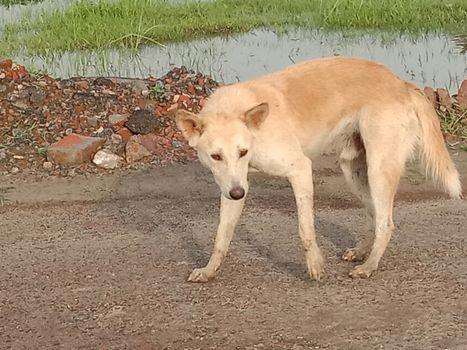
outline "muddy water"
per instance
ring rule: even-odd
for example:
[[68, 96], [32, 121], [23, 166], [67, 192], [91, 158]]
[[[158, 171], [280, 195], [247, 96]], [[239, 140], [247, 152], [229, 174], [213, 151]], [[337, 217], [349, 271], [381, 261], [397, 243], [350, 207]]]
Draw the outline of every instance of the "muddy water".
[[[46, 70], [50, 75], [62, 77], [79, 76], [103, 76], [146, 77], [150, 75], [158, 76], [168, 70], [171, 65], [181, 65], [210, 74], [216, 79], [226, 82], [233, 82], [252, 78], [282, 69], [291, 64], [318, 57], [343, 55], [369, 58], [383, 63], [404, 79], [415, 83], [420, 86], [446, 87], [452, 92], [456, 91], [460, 82], [467, 77], [467, 36], [452, 36], [440, 34], [430, 34], [418, 36], [386, 34], [382, 33], [354, 33], [326, 32], [318, 30], [293, 30], [280, 34], [267, 30], [256, 30], [251, 32], [227, 37], [217, 37], [181, 43], [170, 44], [165, 47], [148, 46], [134, 53], [123, 50], [111, 50], [96, 52], [69, 52], [42, 57], [17, 54], [14, 59], [30, 67]], [[29, 13], [34, 14], [53, 9], [63, 9], [74, 0], [56, 1], [47, 0], [41, 3], [24, 6], [14, 6], [6, 10], [2, 8], [0, 12], [0, 25], [16, 20]]]

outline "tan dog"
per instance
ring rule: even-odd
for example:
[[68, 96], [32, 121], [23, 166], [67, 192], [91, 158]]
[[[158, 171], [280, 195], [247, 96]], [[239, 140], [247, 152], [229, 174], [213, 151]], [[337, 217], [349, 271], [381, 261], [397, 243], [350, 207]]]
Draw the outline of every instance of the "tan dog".
[[304, 246], [308, 271], [312, 278], [319, 280], [323, 270], [323, 259], [315, 237], [313, 207], [312, 158], [326, 151], [337, 149], [343, 174], [352, 190], [362, 201], [366, 209], [369, 225], [367, 237], [362, 243], [344, 253], [343, 260], [360, 261], [368, 257], [363, 264], [355, 267], [349, 274], [353, 277], [368, 277], [376, 270], [393, 231], [392, 211], [394, 197], [406, 162], [416, 149], [420, 149], [428, 174], [454, 198], [461, 198], [461, 186], [458, 173], [445, 146], [436, 112], [420, 90], [413, 85], [401, 80], [383, 66], [367, 60], [348, 58], [324, 58], [296, 65], [284, 71], [249, 81], [219, 88], [209, 99], [201, 113], [197, 115], [181, 110], [176, 113], [177, 125], [191, 146], [197, 150], [201, 162], [211, 170], [222, 193], [220, 219], [213, 253], [206, 267], [193, 270], [188, 281], [204, 282], [213, 277], [225, 256], [241, 213], [248, 188], [247, 174], [249, 167], [274, 175], [287, 177], [292, 185], [298, 210], [300, 236]]

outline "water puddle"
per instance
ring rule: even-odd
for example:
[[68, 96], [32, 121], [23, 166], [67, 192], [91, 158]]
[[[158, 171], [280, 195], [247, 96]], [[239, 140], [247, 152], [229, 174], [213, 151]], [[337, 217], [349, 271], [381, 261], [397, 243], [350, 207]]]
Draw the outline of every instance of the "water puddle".
[[454, 92], [461, 81], [467, 77], [467, 54], [465, 50], [465, 43], [460, 37], [458, 41], [449, 36], [431, 34], [415, 38], [402, 35], [396, 38], [385, 39], [379, 34], [375, 35], [365, 34], [348, 36], [341, 33], [332, 33], [315, 30], [294, 30], [283, 36], [267, 30], [257, 30], [249, 33], [227, 37], [218, 37], [177, 44], [170, 44], [165, 47], [145, 47], [136, 54], [131, 54], [127, 51], [117, 50], [89, 53], [69, 52], [48, 57], [14, 57], [18, 62], [44, 70], [54, 76], [66, 77], [75, 76], [101, 76], [146, 77], [151, 74], [157, 76], [165, 72], [172, 65], [183, 65], [211, 75], [216, 79], [228, 82], [250, 79], [271, 72], [278, 71], [291, 64], [318, 57], [340, 55], [369, 58], [383, 63], [404, 79], [421, 86], [445, 87]]
[[[280, 34], [267, 30], [256, 30], [248, 33], [224, 37], [216, 37], [183, 43], [169, 44], [165, 47], [148, 46], [135, 53], [124, 50], [111, 50], [95, 52], [66, 52], [45, 57], [18, 55], [11, 57], [18, 62], [38, 70], [44, 70], [53, 76], [64, 78], [74, 76], [114, 76], [138, 78], [144, 78], [150, 75], [158, 76], [166, 72], [171, 65], [182, 65], [210, 75], [217, 80], [228, 82], [250, 79], [272, 72], [280, 70], [291, 64], [314, 58], [337, 55], [363, 57], [378, 61], [386, 65], [402, 78], [421, 86], [446, 87], [452, 92], [456, 91], [461, 81], [467, 78], [467, 33], [456, 37], [440, 34], [428, 34], [419, 36], [359, 33], [354, 34], [299, 29]], [[0, 28], [8, 23], [26, 16], [35, 16], [43, 11], [62, 10], [77, 0], [64, 0], [60, 1], [46, 0], [42, 2], [25, 5], [15, 5], [8, 8], [0, 7]]]
[[7, 24], [18, 20], [24, 17], [29, 17], [33, 18], [40, 15], [41, 13], [48, 12], [55, 10], [63, 11], [65, 9], [72, 3], [78, 0], [62, 0], [58, 1], [54, 0], [45, 0], [40, 2], [35, 2], [24, 4], [17, 4], [8, 6], [0, 6], [0, 30]]

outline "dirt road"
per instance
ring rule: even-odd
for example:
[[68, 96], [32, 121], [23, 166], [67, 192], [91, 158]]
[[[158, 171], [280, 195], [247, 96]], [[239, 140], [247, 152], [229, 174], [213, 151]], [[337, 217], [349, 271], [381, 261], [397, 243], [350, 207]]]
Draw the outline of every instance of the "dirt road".
[[[190, 284], [185, 281], [192, 269], [204, 265], [208, 260], [217, 221], [218, 191], [211, 177], [198, 165], [179, 166], [120, 176], [18, 182], [2, 179], [4, 205], [0, 209], [0, 349], [7, 349], [408, 349], [467, 349], [467, 201], [448, 200], [429, 185], [422, 185], [418, 174], [411, 170], [402, 184], [395, 211], [396, 231], [378, 271], [370, 280], [352, 280], [346, 275], [353, 265], [340, 259], [343, 249], [354, 245], [359, 236], [358, 229], [363, 224], [363, 213], [347, 189], [332, 160], [323, 160], [316, 172], [316, 221], [319, 240], [327, 261], [325, 277], [318, 283], [309, 281], [298, 234], [294, 201], [290, 188], [284, 180], [253, 176], [247, 205], [229, 254], [216, 279], [208, 284]], [[467, 178], [467, 158], [465, 154], [455, 158]]]

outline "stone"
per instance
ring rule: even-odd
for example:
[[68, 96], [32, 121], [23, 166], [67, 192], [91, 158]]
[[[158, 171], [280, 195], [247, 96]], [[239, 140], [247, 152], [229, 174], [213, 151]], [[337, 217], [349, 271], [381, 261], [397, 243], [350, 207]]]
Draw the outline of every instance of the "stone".
[[139, 134], [147, 134], [151, 133], [155, 131], [159, 125], [158, 121], [155, 117], [152, 112], [144, 109], [142, 110], [136, 110], [132, 112], [125, 126], [134, 133]]
[[151, 156], [151, 152], [147, 149], [136, 139], [135, 138], [136, 134], [130, 138], [130, 139], [126, 145], [125, 149], [126, 155], [126, 160], [128, 163], [132, 163], [140, 160], [146, 157]]
[[93, 163], [102, 168], [107, 169], [114, 169], [120, 166], [120, 165], [123, 160], [122, 158], [108, 150], [99, 150], [94, 156], [92, 162], [93, 160]]
[[142, 94], [143, 91], [148, 90], [148, 88], [147, 83], [143, 80], [137, 79], [133, 79], [130, 83], [130, 84], [132, 88], [132, 92], [138, 94]]
[[109, 125], [113, 126], [120, 125], [118, 126], [123, 126], [128, 119], [128, 116], [120, 114], [113, 114], [109, 116]]
[[47, 150], [47, 161], [62, 165], [78, 165], [84, 163], [91, 162], [93, 155], [101, 148], [105, 141], [103, 138], [89, 137], [71, 133], [52, 145]]
[[47, 92], [43, 90], [39, 89], [34, 89], [28, 94], [30, 94], [29, 98], [31, 103], [40, 103], [44, 101], [47, 97]]
[[435, 108], [438, 106], [437, 103], [437, 97], [436, 93], [433, 88], [429, 87], [425, 87], [423, 90], [424, 93], [427, 98], [432, 104]]
[[123, 155], [125, 151], [125, 144], [121, 135], [115, 133], [111, 135], [110, 140], [108, 147], [111, 152], [116, 154], [119, 155]]
[[90, 116], [86, 118], [87, 124], [88, 124], [93, 127], [97, 127], [98, 125], [98, 118], [95, 116]]
[[133, 135], [133, 134], [129, 129], [125, 128], [121, 128], [115, 133], [123, 138], [122, 139], [122, 140], [125, 145], [130, 139]]
[[48, 161], [47, 161], [43, 163], [43, 168], [46, 170], [52, 170], [53, 168], [53, 163]]
[[0, 70], [4, 70], [7, 71], [11, 69], [12, 69], [13, 65], [13, 61], [10, 59], [6, 59], [0, 62]]
[[438, 100], [440, 108], [443, 107], [445, 108], [443, 109], [448, 109], [452, 107], [452, 104], [453, 102], [448, 90], [443, 88], [438, 88], [436, 91], [438, 96]]
[[18, 167], [14, 167], [11, 169], [11, 173], [13, 174], [17, 174], [20, 170]]
[[111, 79], [103, 77], [99, 77], [95, 79], [94, 80], [92, 84], [96, 86], [103, 86], [109, 88], [111, 88], [115, 86], [115, 84]]
[[456, 97], [457, 102], [462, 109], [467, 109], [467, 80], [463, 80], [463, 81], [461, 84]]
[[131, 138], [136, 141], [145, 147], [151, 154], [155, 154], [159, 153], [164, 149], [161, 145], [164, 139], [161, 137], [157, 135], [153, 134], [138, 134], [140, 135], [135, 135]]

